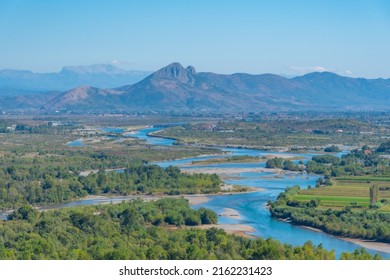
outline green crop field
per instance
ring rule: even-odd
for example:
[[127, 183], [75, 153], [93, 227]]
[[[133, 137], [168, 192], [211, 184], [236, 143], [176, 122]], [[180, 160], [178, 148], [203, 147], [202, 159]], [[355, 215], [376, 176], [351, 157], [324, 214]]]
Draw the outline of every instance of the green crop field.
[[[339, 209], [348, 206], [362, 207], [366, 208], [370, 206], [370, 187], [375, 184], [380, 187], [379, 192], [379, 201], [384, 199], [390, 202], [390, 189], [385, 189], [385, 187], [390, 187], [390, 177], [371, 177], [362, 176], [360, 177], [346, 177], [335, 179], [333, 185], [328, 187], [314, 188], [299, 191], [293, 198], [298, 201], [307, 201], [319, 199], [320, 203], [319, 207], [324, 208], [330, 208]], [[390, 204], [384, 204], [378, 211], [390, 212]]]
[[358, 182], [364, 182], [364, 181], [368, 183], [373, 182], [380, 182], [385, 183], [387, 182], [390, 186], [390, 177], [377, 177], [369, 175], [365, 176], [346, 176], [337, 178], [337, 181]]

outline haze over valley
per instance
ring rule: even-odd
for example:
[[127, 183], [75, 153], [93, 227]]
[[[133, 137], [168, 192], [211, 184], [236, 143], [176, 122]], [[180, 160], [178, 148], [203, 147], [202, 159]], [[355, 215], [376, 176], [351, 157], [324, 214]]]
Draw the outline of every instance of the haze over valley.
[[193, 66], [184, 67], [179, 63], [173, 63], [152, 73], [135, 71], [126, 71], [110, 65], [66, 67], [58, 74], [34, 74], [30, 72], [0, 71], [0, 101], [0, 109], [4, 111], [11, 110], [29, 110], [38, 112], [69, 111], [78, 113], [94, 111], [106, 112], [117, 111], [129, 112], [133, 111], [146, 112], [150, 111], [169, 112], [230, 112], [253, 111], [339, 111], [343, 110], [354, 111], [390, 110], [390, 79], [372, 79], [344, 77], [330, 72], [314, 72], [301, 76], [287, 78], [273, 74], [264, 74], [254, 75], [243, 73], [237, 73], [229, 75], [206, 72], [197, 72]]
[[[223, 276], [268, 276], [287, 279], [297, 275], [304, 280], [320, 274], [339, 279], [343, 268], [351, 279], [381, 278], [388, 262], [353, 263], [335, 267], [333, 262], [321, 262], [314, 271], [312, 266], [299, 267], [300, 263], [285, 267], [266, 260], [377, 260], [390, 258], [390, 2], [382, 0], [358, 1], [252, 1], [158, 0], [138, 1], [60, 0], [54, 1], [0, 0], [0, 272], [4, 279], [52, 279], [54, 275], [77, 279], [107, 280], [126, 274], [129, 269], [118, 269], [118, 263], [110, 261], [93, 268], [94, 262], [58, 266], [56, 262], [39, 270], [39, 263], [7, 262], [1, 260], [139, 260], [125, 265], [150, 267], [144, 260], [168, 260], [172, 262], [153, 262], [152, 266], [191, 266], [192, 276], [208, 280], [211, 274]], [[193, 268], [189, 260], [206, 260], [209, 267]], [[45, 278], [48, 268], [57, 269]], [[215, 262], [210, 260], [236, 260], [232, 262]], [[79, 273], [82, 266], [87, 275]]]

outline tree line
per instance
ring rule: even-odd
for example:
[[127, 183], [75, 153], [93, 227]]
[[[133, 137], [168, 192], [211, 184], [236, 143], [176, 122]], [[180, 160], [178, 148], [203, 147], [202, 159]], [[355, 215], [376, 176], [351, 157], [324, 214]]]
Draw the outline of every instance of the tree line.
[[328, 154], [315, 156], [304, 165], [302, 161], [295, 165], [292, 161], [277, 157], [267, 160], [266, 165], [267, 168], [279, 168], [292, 171], [302, 171], [304, 170], [309, 173], [325, 175], [325, 178], [345, 176], [357, 176], [368, 175], [385, 176], [390, 174], [390, 160], [386, 157], [390, 152], [390, 141], [381, 144], [378, 148], [374, 149], [364, 145], [362, 148], [352, 150], [351, 152], [340, 157]]
[[353, 211], [350, 206], [340, 210], [318, 208], [319, 202], [315, 200], [307, 202], [302, 202], [294, 200], [294, 196], [300, 190], [299, 185], [286, 189], [286, 191], [280, 194], [275, 202], [270, 202], [270, 211], [272, 216], [277, 218], [289, 220], [294, 224], [314, 227], [335, 235], [340, 236], [365, 239], [385, 242], [390, 243], [390, 213], [376, 211], [368, 209], [360, 211]]
[[[0, 222], [0, 259], [19, 259], [23, 260], [36, 259], [102, 259], [106, 260], [117, 259], [156, 259], [160, 260], [217, 259], [335, 259], [334, 251], [325, 250], [321, 245], [315, 245], [309, 241], [301, 246], [293, 246], [270, 239], [250, 239], [228, 234], [221, 229], [213, 228], [205, 230], [195, 228], [194, 225], [209, 224], [216, 223], [217, 215], [211, 211], [201, 208], [197, 210], [190, 209], [187, 200], [171, 199], [163, 199], [149, 202], [138, 200], [117, 204], [55, 210], [38, 212], [29, 206], [23, 206], [11, 215], [12, 220]], [[357, 259], [371, 259], [379, 256], [372, 256], [363, 250], [344, 254], [342, 258]]]
[[96, 173], [91, 173], [86, 176], [82, 176], [73, 170], [72, 167], [62, 166], [54, 166], [44, 169], [38, 165], [13, 165], [0, 168], [0, 209], [12, 209], [27, 203], [31, 205], [38, 205], [55, 204], [66, 201], [83, 197], [87, 195], [106, 194], [120, 195], [139, 194], [165, 194], [172, 195], [206, 193], [214, 193], [220, 191], [221, 179], [215, 174], [186, 174], [181, 172], [179, 168], [171, 166], [166, 168], [147, 164], [141, 161], [133, 161], [128, 163], [126, 168], [122, 172], [118, 171], [107, 172], [102, 169]]

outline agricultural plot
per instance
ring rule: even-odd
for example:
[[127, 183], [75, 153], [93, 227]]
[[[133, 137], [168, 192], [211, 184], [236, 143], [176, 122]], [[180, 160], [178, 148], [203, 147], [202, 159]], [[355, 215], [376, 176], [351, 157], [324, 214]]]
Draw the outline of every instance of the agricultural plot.
[[370, 205], [370, 188], [373, 184], [379, 187], [378, 201], [381, 202], [380, 205], [379, 211], [384, 212], [390, 212], [390, 205], [388, 204], [390, 201], [390, 177], [360, 177], [351, 177], [349, 178], [345, 177], [334, 180], [333, 186], [308, 189], [299, 191], [293, 198], [298, 201], [307, 201], [319, 199], [320, 202], [319, 207], [324, 208], [340, 209], [350, 205], [354, 208], [368, 208]]

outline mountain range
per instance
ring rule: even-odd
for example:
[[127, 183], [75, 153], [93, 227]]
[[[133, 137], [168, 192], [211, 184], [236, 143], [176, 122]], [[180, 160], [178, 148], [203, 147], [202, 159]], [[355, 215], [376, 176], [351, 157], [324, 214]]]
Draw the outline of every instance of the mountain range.
[[190, 66], [184, 68], [180, 63], [172, 63], [135, 83], [122, 86], [102, 89], [96, 86], [80, 86], [64, 92], [47, 92], [43, 94], [34, 94], [9, 97], [0, 101], [2, 110], [21, 108], [39, 108], [47, 110], [69, 110], [81, 112], [90, 110], [101, 111], [121, 110], [128, 111], [220, 112], [259, 111], [291, 110], [296, 111], [319, 110], [323, 111], [338, 110], [390, 110], [390, 79], [371, 79], [343, 77], [331, 72], [315, 72], [292, 78], [287, 78], [273, 74], [254, 75], [243, 73], [239, 73], [228, 75], [205, 72], [197, 73], [194, 67]]
[[79, 66], [64, 66], [61, 71], [56, 73], [36, 73], [24, 70], [12, 70], [8, 69], [0, 70], [0, 95], [6, 95], [10, 96], [15, 89], [22, 90], [31, 94], [38, 91], [46, 91], [50, 90], [63, 91], [83, 85], [87, 85], [104, 88], [109, 88], [121, 86], [127, 84], [133, 84], [143, 79], [152, 72], [138, 71], [130, 71], [121, 69], [113, 65], [107, 64], [95, 64], [97, 65]]

